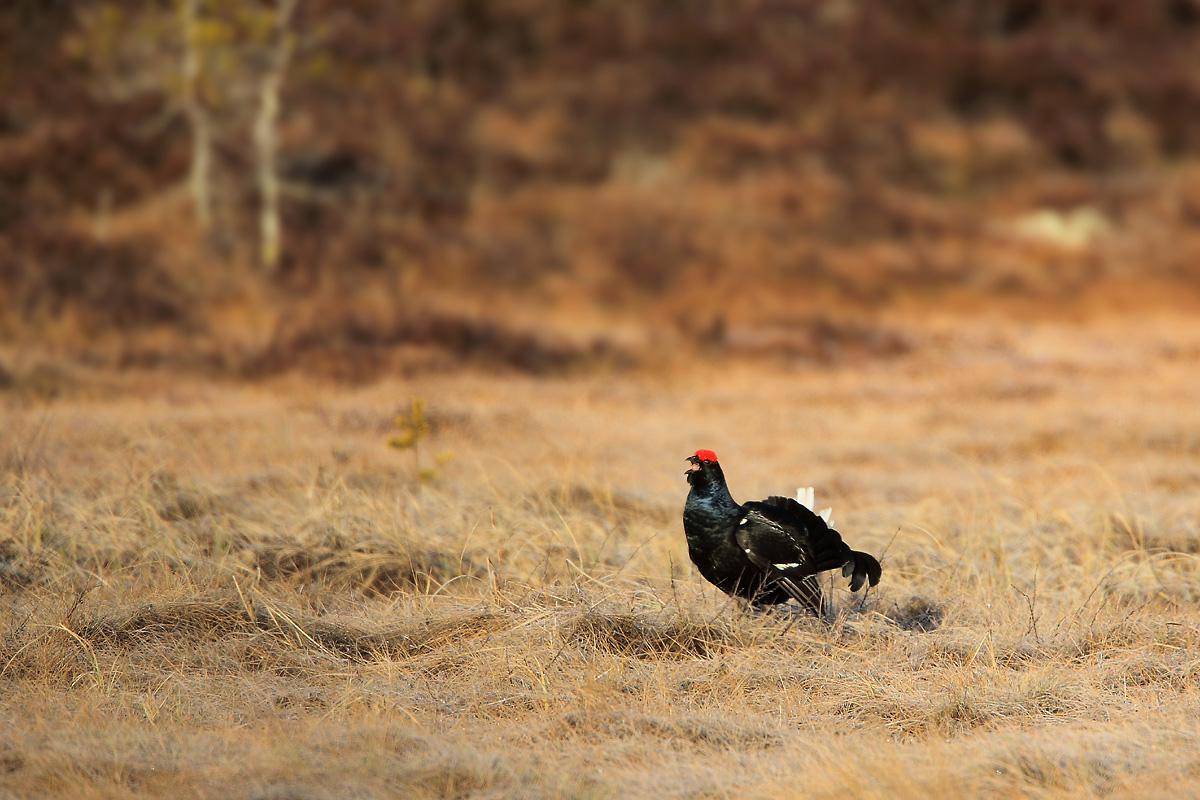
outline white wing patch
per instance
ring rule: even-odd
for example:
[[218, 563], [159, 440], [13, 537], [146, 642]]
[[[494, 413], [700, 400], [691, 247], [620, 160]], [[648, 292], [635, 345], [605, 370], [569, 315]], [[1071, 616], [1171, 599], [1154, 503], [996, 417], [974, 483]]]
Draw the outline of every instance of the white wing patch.
[[773, 564], [773, 567], [778, 570], [785, 571], [790, 569], [794, 569], [800, 566], [799, 562], [792, 563], [785, 563]]
[[748, 521], [748, 517], [744, 517], [740, 520], [739, 525], [746, 525]]
[[833, 527], [832, 508], [828, 507], [818, 512], [815, 508], [815, 492], [814, 487], [800, 487], [797, 492], [797, 500], [803, 505], [811, 511], [813, 511], [824, 520], [829, 527]]

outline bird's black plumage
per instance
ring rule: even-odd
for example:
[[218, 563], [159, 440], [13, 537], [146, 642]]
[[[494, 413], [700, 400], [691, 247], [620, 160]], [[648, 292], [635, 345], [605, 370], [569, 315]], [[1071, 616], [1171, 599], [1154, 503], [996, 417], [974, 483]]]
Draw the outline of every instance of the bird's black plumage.
[[762, 501], [739, 504], [731, 496], [722, 470], [712, 451], [700, 450], [686, 460], [695, 465], [686, 474], [691, 488], [682, 515], [691, 559], [705, 578], [726, 593], [747, 599], [755, 605], [776, 605], [795, 598], [801, 605], [819, 615], [821, 611], [821, 591], [815, 576], [826, 570], [841, 569], [843, 576], [851, 578], [850, 589], [855, 592], [865, 583], [875, 587], [881, 576], [881, 565], [872, 555], [852, 550], [822, 517], [792, 498], [772, 496]]

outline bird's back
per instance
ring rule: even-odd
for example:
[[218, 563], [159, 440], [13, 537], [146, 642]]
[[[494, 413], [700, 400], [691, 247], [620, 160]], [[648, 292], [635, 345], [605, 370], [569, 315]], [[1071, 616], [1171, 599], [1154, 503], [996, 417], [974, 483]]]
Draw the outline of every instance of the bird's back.
[[[765, 530], [757, 531], [758, 546], [766, 549], [794, 550], [797, 557], [788, 559], [786, 551], [778, 556], [789, 561], [802, 563], [806, 571], [814, 573], [842, 567], [851, 552], [837, 531], [829, 527], [823, 518], [794, 499], [780, 496], [771, 496], [762, 501], [746, 503], [745, 508], [749, 519], [762, 525]], [[772, 556], [765, 552], [764, 557], [771, 561]]]
[[879, 581], [881, 570], [879, 562], [869, 554], [851, 549], [820, 515], [793, 499], [779, 496], [772, 496], [763, 501], [744, 504], [745, 519], [738, 527], [736, 535], [748, 558], [754, 565], [773, 574], [778, 573], [793, 581], [802, 580], [827, 570], [840, 569], [845, 577], [851, 577], [851, 591], [857, 591], [865, 582], [874, 587]]

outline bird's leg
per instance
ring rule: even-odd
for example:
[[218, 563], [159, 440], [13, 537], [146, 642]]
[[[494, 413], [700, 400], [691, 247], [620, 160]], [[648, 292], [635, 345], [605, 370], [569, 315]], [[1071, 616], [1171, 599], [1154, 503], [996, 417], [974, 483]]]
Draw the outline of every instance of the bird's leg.
[[778, 638], [783, 638], [789, 632], [791, 628], [795, 623], [799, 616], [794, 614], [783, 630], [779, 634]]
[[824, 621], [822, 616], [813, 612], [812, 609], [806, 608], [802, 606], [793, 606], [789, 604], [783, 607], [787, 609], [790, 618], [787, 624], [777, 637], [781, 638], [786, 635], [799, 619], [806, 617], [812, 617]]

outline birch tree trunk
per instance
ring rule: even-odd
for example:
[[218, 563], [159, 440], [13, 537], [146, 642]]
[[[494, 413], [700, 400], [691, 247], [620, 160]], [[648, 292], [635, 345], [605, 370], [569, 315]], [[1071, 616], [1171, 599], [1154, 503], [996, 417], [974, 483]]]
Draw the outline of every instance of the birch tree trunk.
[[277, 149], [276, 126], [280, 111], [280, 93], [296, 40], [289, 27], [300, 0], [277, 0], [275, 28], [268, 56], [268, 65], [259, 86], [259, 104], [253, 132], [260, 200], [260, 266], [267, 273], [274, 272], [277, 267], [282, 247], [282, 233], [278, 208], [279, 185], [276, 167], [276, 155]]
[[192, 135], [191, 163], [188, 184], [197, 223], [204, 230], [208, 230], [212, 223], [211, 175], [212, 155], [212, 127], [206, 110], [199, 96], [200, 64], [200, 42], [197, 26], [201, 0], [182, 0], [180, 8], [183, 45], [181, 101]]

